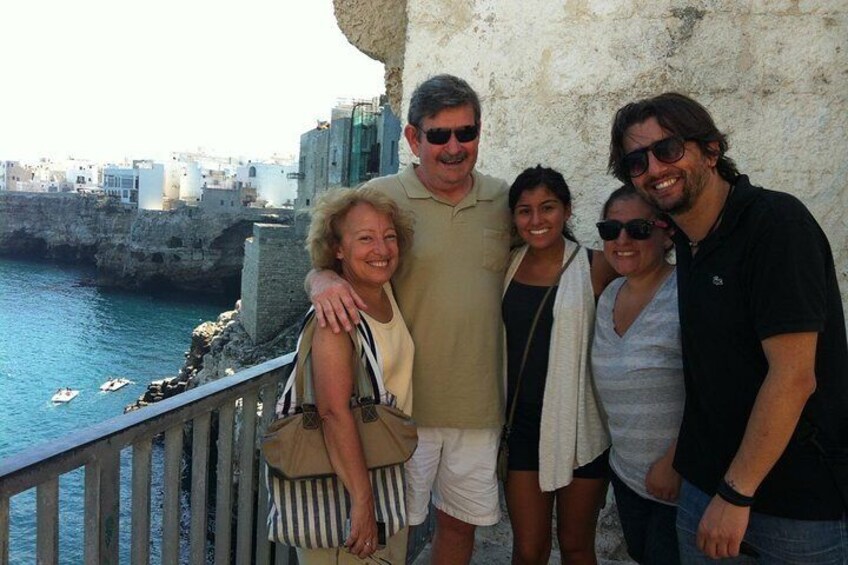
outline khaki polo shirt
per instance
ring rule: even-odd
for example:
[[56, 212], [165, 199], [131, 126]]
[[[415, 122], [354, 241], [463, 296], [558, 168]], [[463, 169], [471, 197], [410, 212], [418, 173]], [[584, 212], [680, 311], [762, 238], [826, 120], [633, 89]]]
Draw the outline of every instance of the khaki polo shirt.
[[415, 216], [415, 235], [411, 252], [402, 258], [402, 264], [392, 281], [398, 303], [415, 343], [413, 374], [414, 405], [413, 414], [420, 425], [433, 427], [480, 428], [499, 427], [503, 418], [501, 308], [503, 277], [509, 253], [511, 223], [507, 202], [508, 188], [504, 181], [474, 172], [474, 187], [460, 203], [453, 205], [431, 194], [418, 179], [412, 165], [398, 174], [373, 180], [368, 184], [385, 192]]

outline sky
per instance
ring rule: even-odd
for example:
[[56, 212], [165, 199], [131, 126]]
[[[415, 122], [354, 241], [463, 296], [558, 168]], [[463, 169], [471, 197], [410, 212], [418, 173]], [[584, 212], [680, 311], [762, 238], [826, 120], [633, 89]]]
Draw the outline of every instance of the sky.
[[0, 48], [5, 66], [5, 83], [0, 92], [0, 160], [33, 161], [40, 157], [90, 159], [101, 161], [150, 158], [164, 160], [170, 152], [204, 150], [216, 155], [260, 159], [275, 155], [297, 157], [300, 134], [315, 126], [317, 120], [329, 120], [331, 109], [339, 99], [370, 98], [384, 93], [383, 66], [354, 48], [337, 27], [331, 0], [8, 0], [3, 3]]

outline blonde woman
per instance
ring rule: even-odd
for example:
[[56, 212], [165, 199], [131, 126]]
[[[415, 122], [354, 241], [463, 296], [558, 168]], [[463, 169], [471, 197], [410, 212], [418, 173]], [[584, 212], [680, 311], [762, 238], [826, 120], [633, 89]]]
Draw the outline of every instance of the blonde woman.
[[[378, 388], [383, 403], [393, 404], [411, 416], [413, 343], [396, 303], [389, 282], [412, 241], [411, 219], [390, 199], [374, 189], [363, 188], [356, 190], [334, 190], [321, 197], [313, 209], [307, 244], [314, 269], [332, 269], [350, 284], [367, 305], [367, 313], [359, 312], [366, 331], [353, 330], [363, 347], [374, 347], [382, 375]], [[310, 565], [336, 563], [403, 563], [406, 555], [406, 526], [386, 539], [380, 530], [387, 525], [379, 522], [370, 480], [357, 430], [350, 407], [356, 373], [354, 347], [351, 337], [347, 333], [334, 334], [329, 327], [319, 328], [313, 318], [307, 323], [315, 325], [311, 347], [311, 360], [316, 406], [322, 421], [325, 441], [332, 465], [350, 497], [349, 532], [342, 548], [326, 549], [298, 549], [298, 562]], [[282, 401], [277, 406], [278, 415], [286, 414], [295, 408]], [[269, 524], [276, 519], [273, 504]]]

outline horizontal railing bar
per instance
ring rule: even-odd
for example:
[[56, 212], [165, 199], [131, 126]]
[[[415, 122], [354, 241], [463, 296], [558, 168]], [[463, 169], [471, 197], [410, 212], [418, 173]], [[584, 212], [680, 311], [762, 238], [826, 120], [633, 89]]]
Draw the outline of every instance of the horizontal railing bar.
[[102, 443], [108, 441], [111, 447], [122, 448], [144, 437], [152, 437], [179, 423], [187, 421], [202, 413], [213, 410], [230, 399], [235, 399], [250, 391], [255, 391], [265, 384], [279, 377], [279, 371], [288, 368], [293, 361], [294, 352], [241, 371], [232, 376], [197, 387], [139, 410], [118, 416], [80, 431], [69, 434], [0, 460], [0, 496], [13, 496], [51, 478], [93, 461]]

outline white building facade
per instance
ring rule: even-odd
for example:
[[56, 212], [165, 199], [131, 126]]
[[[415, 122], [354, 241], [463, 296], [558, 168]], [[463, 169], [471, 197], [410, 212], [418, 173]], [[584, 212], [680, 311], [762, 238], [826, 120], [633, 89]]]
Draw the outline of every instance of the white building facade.
[[20, 163], [16, 161], [2, 161], [0, 164], [0, 191], [17, 191], [24, 190], [28, 183], [32, 181], [34, 176], [32, 171], [25, 167]]
[[284, 163], [249, 162], [245, 165], [238, 167], [236, 174], [236, 188], [246, 187], [255, 189], [257, 193], [257, 204], [273, 207], [282, 207], [291, 205], [297, 196], [297, 178], [298, 166], [296, 162], [292, 161]]

